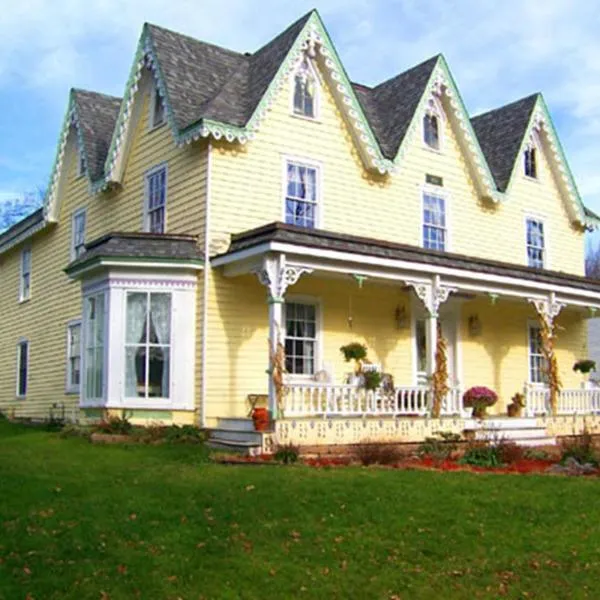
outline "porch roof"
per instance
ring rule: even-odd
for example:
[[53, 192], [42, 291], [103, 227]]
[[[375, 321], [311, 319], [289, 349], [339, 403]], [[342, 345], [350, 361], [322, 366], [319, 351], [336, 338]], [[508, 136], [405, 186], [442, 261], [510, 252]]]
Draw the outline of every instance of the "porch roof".
[[167, 265], [178, 263], [193, 265], [197, 268], [203, 264], [202, 255], [195, 236], [145, 233], [127, 233], [113, 232], [100, 237], [86, 244], [84, 253], [68, 265], [64, 270], [68, 275], [74, 276], [92, 267], [106, 263], [121, 263], [140, 264], [157, 263]]
[[559, 271], [543, 270], [517, 264], [508, 263], [453, 253], [432, 250], [410, 245], [316, 229], [308, 229], [278, 222], [274, 222], [264, 226], [232, 235], [228, 251], [212, 259], [218, 264], [224, 264], [259, 246], [274, 243], [368, 256], [377, 258], [407, 261], [413, 263], [457, 269], [485, 274], [524, 279], [541, 283], [575, 287], [593, 292], [600, 293], [600, 281]]

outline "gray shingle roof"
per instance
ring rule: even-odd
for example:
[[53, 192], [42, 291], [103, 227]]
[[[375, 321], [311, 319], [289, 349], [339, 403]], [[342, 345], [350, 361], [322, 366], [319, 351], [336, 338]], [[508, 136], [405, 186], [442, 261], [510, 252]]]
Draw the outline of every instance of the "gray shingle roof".
[[258, 228], [233, 235], [227, 254], [250, 248], [264, 243], [274, 241], [288, 244], [306, 246], [323, 250], [333, 250], [385, 258], [466, 270], [495, 275], [524, 278], [533, 281], [562, 285], [571, 285], [579, 288], [600, 292], [600, 282], [591, 279], [562, 272], [536, 269], [526, 266], [479, 258], [458, 254], [425, 249], [420, 247], [322, 230], [312, 230], [276, 222]]
[[108, 258], [150, 259], [164, 261], [201, 261], [203, 255], [197, 244], [196, 236], [182, 235], [139, 233], [127, 233], [113, 232], [96, 239], [87, 244], [85, 252], [75, 260], [70, 263], [65, 270], [69, 272], [75, 270], [81, 266], [97, 259]]
[[73, 92], [76, 104], [81, 128], [86, 159], [90, 178], [94, 181], [102, 177], [104, 164], [111, 141], [122, 99], [90, 91], [75, 89]]
[[499, 191], [505, 191], [510, 179], [533, 109], [538, 98], [538, 94], [534, 94], [509, 104], [470, 119]]

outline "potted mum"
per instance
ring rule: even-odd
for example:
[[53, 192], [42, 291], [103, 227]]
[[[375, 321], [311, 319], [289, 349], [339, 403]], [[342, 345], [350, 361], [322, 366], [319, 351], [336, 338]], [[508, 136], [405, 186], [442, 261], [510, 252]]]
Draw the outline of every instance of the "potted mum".
[[463, 406], [473, 409], [472, 418], [482, 419], [485, 418], [487, 408], [492, 406], [497, 402], [498, 398], [497, 394], [492, 390], [484, 386], [476, 386], [467, 390], [463, 396]]

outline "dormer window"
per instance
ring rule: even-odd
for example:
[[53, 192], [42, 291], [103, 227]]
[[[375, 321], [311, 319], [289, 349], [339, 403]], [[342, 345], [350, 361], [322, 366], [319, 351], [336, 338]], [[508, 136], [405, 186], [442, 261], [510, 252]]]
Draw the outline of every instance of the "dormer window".
[[151, 128], [155, 128], [161, 125], [165, 122], [165, 113], [164, 102], [162, 97], [157, 87], [155, 85], [152, 97], [151, 114], [151, 122], [150, 124]]
[[435, 150], [440, 150], [441, 144], [441, 110], [436, 99], [432, 98], [428, 103], [426, 109], [423, 119], [423, 140], [426, 147]]
[[315, 74], [307, 58], [305, 58], [295, 73], [293, 81], [293, 114], [299, 116], [312, 119], [316, 118], [317, 108], [317, 82]]
[[536, 151], [535, 147], [530, 147], [525, 150], [524, 155], [524, 172], [526, 176], [532, 178], [537, 179], [537, 162]]

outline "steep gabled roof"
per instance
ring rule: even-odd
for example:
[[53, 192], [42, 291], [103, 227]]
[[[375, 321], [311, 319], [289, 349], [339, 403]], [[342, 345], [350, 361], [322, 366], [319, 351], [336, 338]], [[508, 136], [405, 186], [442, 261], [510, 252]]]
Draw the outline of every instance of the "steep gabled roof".
[[400, 146], [408, 130], [414, 115], [424, 95], [434, 69], [438, 62], [439, 54], [420, 64], [372, 88], [368, 88], [359, 84], [353, 84], [354, 88], [373, 129], [383, 153], [388, 158], [392, 160], [396, 157]]
[[526, 133], [538, 98], [537, 93], [470, 119], [498, 188], [502, 192], [506, 191]]
[[75, 89], [73, 93], [78, 123], [80, 127], [80, 133], [89, 177], [92, 182], [103, 176], [103, 169], [119, 110], [121, 98], [114, 97], [99, 93], [85, 90]]

